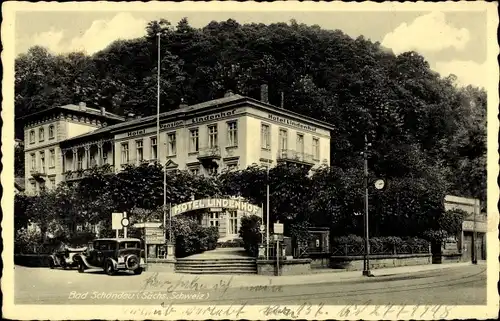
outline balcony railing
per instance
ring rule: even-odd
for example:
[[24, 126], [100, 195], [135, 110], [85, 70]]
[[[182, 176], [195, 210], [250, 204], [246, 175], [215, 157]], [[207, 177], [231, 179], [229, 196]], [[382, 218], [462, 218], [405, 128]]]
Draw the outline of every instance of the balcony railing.
[[308, 154], [292, 150], [280, 150], [278, 153], [278, 160], [290, 162], [301, 163], [301, 164], [314, 165], [315, 163], [314, 159], [312, 154]]
[[36, 178], [37, 177], [46, 176], [47, 174], [45, 170], [43, 169], [31, 169], [30, 172], [31, 175]]
[[198, 159], [201, 160], [209, 160], [220, 159], [221, 157], [221, 152], [219, 147], [209, 147], [205, 148], [199, 149], [198, 155]]
[[102, 173], [106, 174], [113, 173], [114, 171], [114, 166], [112, 165], [107, 164], [102, 166], [87, 169], [71, 170], [65, 172], [65, 177], [66, 181], [72, 181], [81, 179], [87, 176], [95, 170], [101, 171]]

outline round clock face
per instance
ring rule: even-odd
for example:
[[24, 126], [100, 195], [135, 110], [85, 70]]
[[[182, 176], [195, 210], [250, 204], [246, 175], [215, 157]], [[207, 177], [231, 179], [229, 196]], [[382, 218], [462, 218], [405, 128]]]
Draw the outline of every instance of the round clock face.
[[375, 188], [380, 190], [381, 189], [384, 187], [385, 183], [382, 179], [378, 179], [377, 181], [376, 179], [374, 186], [375, 184]]
[[121, 222], [121, 223], [123, 227], [127, 227], [129, 224], [129, 219], [127, 218], [123, 218]]

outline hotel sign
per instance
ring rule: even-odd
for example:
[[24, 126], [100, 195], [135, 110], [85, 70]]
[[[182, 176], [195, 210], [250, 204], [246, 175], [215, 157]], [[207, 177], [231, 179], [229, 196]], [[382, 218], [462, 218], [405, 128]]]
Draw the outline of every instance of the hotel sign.
[[166, 129], [174, 128], [179, 127], [183, 125], [183, 121], [175, 121], [177, 122], [172, 122], [168, 123], [160, 124], [160, 128], [161, 130]]
[[235, 115], [236, 113], [236, 109], [233, 110], [225, 112], [221, 112], [204, 116], [196, 117], [191, 120], [192, 125], [193, 124], [211, 120], [213, 120], [226, 117]]
[[261, 209], [257, 206], [249, 203], [233, 199], [199, 199], [176, 205], [171, 208], [171, 215], [173, 216], [184, 213], [190, 211], [199, 209], [224, 208], [234, 210], [238, 210], [246, 212], [255, 215], [259, 215]]
[[272, 120], [273, 121], [288, 125], [294, 127], [304, 130], [313, 131], [311, 132], [316, 132], [317, 128], [312, 126], [307, 125], [299, 122], [293, 121], [289, 119], [277, 116], [270, 114], [268, 114], [268, 119]]

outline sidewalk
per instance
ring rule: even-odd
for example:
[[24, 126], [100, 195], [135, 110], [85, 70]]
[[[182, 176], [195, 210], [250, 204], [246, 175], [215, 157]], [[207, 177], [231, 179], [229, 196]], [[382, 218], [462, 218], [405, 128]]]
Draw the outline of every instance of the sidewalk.
[[[195, 281], [208, 287], [220, 285], [231, 288], [263, 286], [278, 286], [291, 285], [314, 284], [329, 282], [341, 282], [349, 280], [368, 280], [366, 276], [362, 276], [362, 271], [355, 271], [333, 270], [327, 272], [315, 273], [304, 275], [276, 276], [255, 275], [251, 274], [243, 275], [202, 275], [171, 273], [159, 273], [163, 276], [168, 274], [168, 278], [172, 281], [176, 280], [191, 281]], [[438, 271], [443, 269], [464, 267], [472, 264], [470, 263], [451, 263], [447, 264], [437, 264], [413, 266], [377, 269], [371, 271], [374, 276], [378, 277], [402, 275], [428, 271]]]

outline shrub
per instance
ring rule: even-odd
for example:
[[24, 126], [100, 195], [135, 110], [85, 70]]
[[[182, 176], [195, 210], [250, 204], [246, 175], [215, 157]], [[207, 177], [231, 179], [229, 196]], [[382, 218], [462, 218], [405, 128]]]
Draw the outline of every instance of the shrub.
[[27, 228], [22, 228], [16, 232], [14, 246], [15, 244], [15, 253], [36, 253], [37, 251], [36, 249], [40, 242], [41, 234], [40, 230], [36, 228], [35, 229]]
[[261, 234], [259, 229], [261, 224], [261, 218], [255, 215], [249, 216], [243, 216], [241, 220], [241, 226], [239, 232], [239, 234], [244, 244], [244, 248], [249, 254], [253, 256], [257, 256], [258, 252], [258, 246], [261, 240]]
[[203, 251], [215, 249], [219, 235], [217, 227], [202, 227], [196, 220], [188, 218], [174, 218], [172, 221], [172, 231], [175, 238], [176, 257], [183, 257], [203, 252]]
[[[387, 237], [374, 237], [370, 238], [370, 253], [375, 254], [403, 253], [426, 252], [430, 243], [426, 240], [417, 238], [404, 238], [389, 236]], [[361, 255], [360, 251], [364, 251], [364, 238], [354, 235], [350, 235], [346, 236], [336, 237], [332, 239], [332, 247], [336, 247], [341, 249], [345, 255]]]
[[86, 246], [89, 242], [93, 241], [96, 237], [95, 233], [90, 232], [86, 231], [81, 231], [83, 232], [77, 232], [71, 235], [68, 240], [69, 245], [73, 247]]

